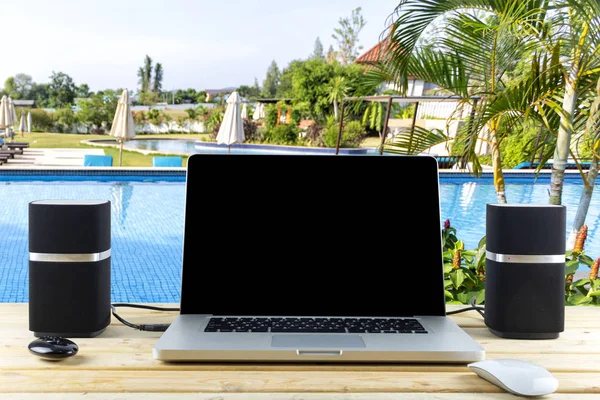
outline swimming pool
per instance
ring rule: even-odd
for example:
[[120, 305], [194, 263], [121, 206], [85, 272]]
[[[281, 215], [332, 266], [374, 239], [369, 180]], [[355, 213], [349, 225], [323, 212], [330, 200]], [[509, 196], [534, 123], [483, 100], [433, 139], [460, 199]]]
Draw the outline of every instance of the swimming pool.
[[[31, 172], [13, 177], [0, 170], [0, 273], [0, 302], [28, 302], [28, 204], [32, 201], [46, 199], [110, 200], [112, 204], [112, 240], [113, 244], [112, 275], [112, 300], [117, 302], [174, 303], [179, 302], [180, 290], [185, 191], [184, 173], [154, 174], [126, 175], [116, 172], [109, 176], [99, 175], [94, 178], [71, 175], [71, 181], [66, 181], [63, 176], [33, 176]], [[474, 248], [485, 234], [485, 208], [487, 203], [496, 203], [496, 198], [491, 176], [476, 182], [467, 175], [454, 174], [442, 174], [441, 183], [442, 220], [450, 219], [468, 249]], [[516, 178], [508, 178], [507, 193], [510, 202], [526, 204], [547, 204], [548, 176], [534, 184], [530, 175], [518, 174]], [[586, 249], [589, 255], [595, 258], [600, 257], [600, 199], [597, 194], [593, 199], [586, 222], [590, 229]], [[581, 185], [571, 178], [565, 188], [564, 199], [568, 209], [568, 227], [572, 223], [581, 192]], [[379, 215], [372, 210], [364, 209], [362, 215]], [[403, 229], [410, 229], [408, 220], [401, 225]]]

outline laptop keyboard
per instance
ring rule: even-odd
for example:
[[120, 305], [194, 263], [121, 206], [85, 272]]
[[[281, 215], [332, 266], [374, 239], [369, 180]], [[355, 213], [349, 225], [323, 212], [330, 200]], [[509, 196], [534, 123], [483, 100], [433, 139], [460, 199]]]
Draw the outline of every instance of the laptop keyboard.
[[349, 333], [362, 334], [366, 333], [373, 334], [424, 334], [428, 333], [418, 320], [414, 319], [373, 319], [351, 318], [212, 318], [204, 332], [211, 333], [315, 333]]

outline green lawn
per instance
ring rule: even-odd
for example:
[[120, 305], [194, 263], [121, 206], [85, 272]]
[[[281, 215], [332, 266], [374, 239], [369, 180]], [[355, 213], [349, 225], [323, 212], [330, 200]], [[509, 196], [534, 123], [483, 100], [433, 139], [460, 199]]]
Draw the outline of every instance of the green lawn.
[[[15, 136], [15, 141], [22, 142], [29, 142], [31, 148], [100, 148], [93, 146], [87, 145], [80, 143], [84, 141], [98, 139], [108, 140], [112, 138], [107, 135], [87, 135], [69, 134], [47, 133], [26, 133], [24, 137], [19, 135]], [[132, 151], [124, 150], [123, 155], [123, 167], [152, 167], [152, 158], [157, 154], [147, 155]], [[157, 138], [168, 138], [175, 139], [179, 138], [190, 139], [198, 139], [205, 138], [209, 135], [170, 135], [146, 135], [137, 137], [150, 139]], [[118, 165], [119, 155], [119, 148], [102, 147], [105, 154], [113, 157], [114, 165]], [[185, 167], [188, 157], [183, 156]]]
[[[108, 140], [113, 139], [108, 135], [61, 134], [57, 133], [26, 133], [24, 137], [20, 135], [15, 136], [15, 141], [22, 142], [29, 142], [31, 148], [101, 148], [94, 146], [86, 145], [81, 143], [82, 141], [95, 140]], [[133, 151], [124, 150], [123, 155], [123, 167], [152, 167], [152, 158], [157, 154], [147, 155]], [[152, 139], [156, 138], [169, 139], [184, 139], [209, 140], [210, 135], [206, 134], [167, 134], [165, 135], [141, 135], [136, 138]], [[118, 165], [119, 155], [119, 149], [116, 147], [101, 147], [106, 155], [112, 156], [114, 161], [114, 165]], [[380, 139], [376, 137], [366, 138], [361, 147], [377, 148], [380, 144]], [[185, 166], [186, 166], [188, 157], [183, 156]]]

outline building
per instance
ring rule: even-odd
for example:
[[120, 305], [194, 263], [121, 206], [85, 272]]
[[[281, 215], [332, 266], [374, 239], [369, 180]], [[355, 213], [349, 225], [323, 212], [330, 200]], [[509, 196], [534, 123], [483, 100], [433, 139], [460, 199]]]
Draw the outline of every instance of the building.
[[15, 108], [15, 109], [24, 108], [34, 108], [35, 106], [35, 101], [33, 100], [13, 100], [13, 104]]

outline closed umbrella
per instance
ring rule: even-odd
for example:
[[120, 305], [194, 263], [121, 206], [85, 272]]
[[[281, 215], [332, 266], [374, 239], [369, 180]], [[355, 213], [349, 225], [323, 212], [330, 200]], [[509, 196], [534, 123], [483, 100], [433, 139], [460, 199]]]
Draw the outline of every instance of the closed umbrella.
[[253, 115], [253, 119], [254, 121], [258, 121], [260, 118], [260, 113], [261, 105], [262, 104], [258, 103], [255, 108]]
[[242, 119], [244, 120], [248, 119], [248, 110], [247, 103], [244, 103], [242, 109]]
[[241, 101], [237, 92], [233, 92], [228, 98], [226, 111], [217, 137], [217, 143], [227, 145], [230, 153], [232, 144], [239, 143], [243, 143], [245, 139], [242, 116], [240, 108]]
[[10, 111], [11, 114], [12, 112], [12, 124], [10, 128], [11, 136], [11, 140], [14, 139], [14, 124], [18, 122], [18, 120], [15, 107], [13, 101], [11, 97], [8, 97], [8, 104]]
[[136, 136], [135, 130], [135, 126], [129, 102], [129, 95], [127, 90], [124, 90], [118, 102], [118, 103], [110, 135], [111, 136], [116, 138], [120, 145], [120, 158], [119, 165], [122, 166], [122, 161], [123, 143], [130, 140]]
[[13, 111], [10, 106], [9, 99], [5, 94], [0, 101], [0, 129], [4, 129], [5, 133], [5, 137], [7, 140], [10, 136], [10, 130], [13, 126], [15, 122], [14, 117]]
[[262, 103], [260, 105], [260, 110], [259, 117], [260, 119], [264, 119], [266, 118], [266, 114], [265, 105], [266, 104]]
[[21, 131], [22, 136], [24, 136], [24, 134], [27, 129], [25, 114], [25, 113], [23, 110], [22, 112], [19, 127], [20, 133]]
[[28, 112], [27, 121], [27, 129], [28, 133], [31, 133], [32, 131], [32, 116], [31, 112]]

